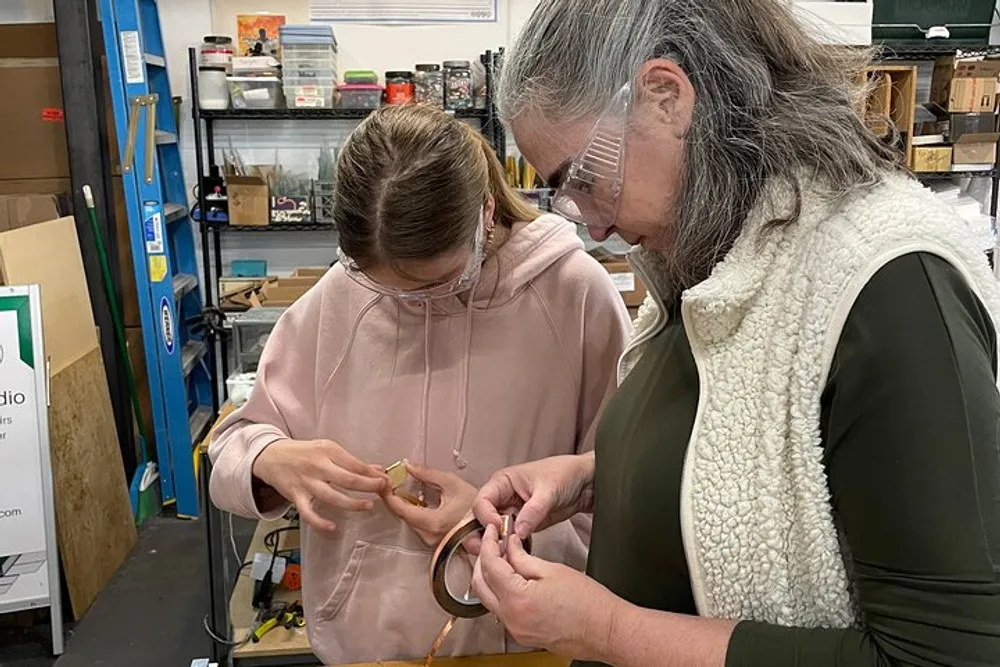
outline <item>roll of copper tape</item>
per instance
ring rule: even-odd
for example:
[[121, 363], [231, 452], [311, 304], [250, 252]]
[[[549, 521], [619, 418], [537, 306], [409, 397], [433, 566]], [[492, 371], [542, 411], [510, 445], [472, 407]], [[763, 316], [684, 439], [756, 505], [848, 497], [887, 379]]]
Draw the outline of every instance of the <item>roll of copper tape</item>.
[[[477, 598], [464, 599], [456, 598], [448, 589], [446, 578], [447, 567], [452, 557], [466, 538], [473, 534], [484, 530], [482, 525], [476, 518], [469, 518], [453, 528], [439, 544], [432, 559], [430, 575], [432, 593], [439, 606], [449, 615], [461, 618], [478, 618], [489, 612]], [[512, 519], [504, 516], [504, 534], [512, 530]], [[531, 552], [531, 536], [523, 543], [526, 551]]]

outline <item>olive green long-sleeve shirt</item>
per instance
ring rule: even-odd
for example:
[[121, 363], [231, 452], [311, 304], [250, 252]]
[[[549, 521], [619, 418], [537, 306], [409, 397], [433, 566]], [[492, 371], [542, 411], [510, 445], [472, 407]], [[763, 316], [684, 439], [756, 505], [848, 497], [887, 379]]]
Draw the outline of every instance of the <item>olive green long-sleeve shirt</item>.
[[[995, 667], [1000, 665], [1000, 398], [996, 386], [996, 335], [988, 314], [955, 269], [935, 256], [915, 253], [895, 260], [881, 270], [862, 291], [845, 326], [822, 399], [822, 443], [835, 517], [846, 541], [848, 562], [862, 616], [861, 629], [814, 630], [745, 622], [738, 624], [728, 647], [727, 667]], [[678, 518], [681, 471], [697, 407], [699, 378], [681, 320], [676, 317], [655, 340], [607, 408], [597, 435], [594, 522], [588, 573], [621, 597], [644, 607], [689, 614], [695, 613]]]

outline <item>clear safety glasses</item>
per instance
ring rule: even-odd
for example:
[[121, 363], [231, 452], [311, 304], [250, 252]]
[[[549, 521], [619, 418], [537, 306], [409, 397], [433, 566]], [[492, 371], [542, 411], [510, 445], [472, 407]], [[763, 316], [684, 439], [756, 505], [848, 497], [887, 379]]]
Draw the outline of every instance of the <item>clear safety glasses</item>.
[[458, 277], [443, 283], [415, 290], [406, 290], [384, 285], [372, 279], [349, 257], [338, 248], [339, 261], [343, 266], [348, 277], [358, 284], [376, 293], [411, 302], [422, 302], [455, 296], [471, 289], [479, 278], [484, 258], [484, 218], [485, 210], [482, 210], [467, 265]]
[[554, 194], [551, 205], [553, 212], [577, 224], [600, 229], [607, 229], [614, 226], [619, 209], [624, 171], [626, 140], [626, 131], [632, 100], [632, 83], [627, 83], [616, 95], [593, 129], [584, 148], [572, 162], [565, 178]]

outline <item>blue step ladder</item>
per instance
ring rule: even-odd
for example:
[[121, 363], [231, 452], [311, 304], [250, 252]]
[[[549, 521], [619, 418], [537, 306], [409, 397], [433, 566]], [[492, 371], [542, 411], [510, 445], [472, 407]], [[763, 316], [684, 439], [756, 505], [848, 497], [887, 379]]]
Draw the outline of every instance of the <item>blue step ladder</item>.
[[177, 516], [197, 518], [199, 509], [193, 447], [200, 441], [215, 416], [218, 401], [209, 370], [211, 359], [209, 334], [204, 328], [194, 236], [189, 215], [175, 118], [156, 0], [100, 0], [100, 11], [116, 129], [121, 157], [125, 196], [153, 413], [154, 430], [164, 505], [175, 502]]

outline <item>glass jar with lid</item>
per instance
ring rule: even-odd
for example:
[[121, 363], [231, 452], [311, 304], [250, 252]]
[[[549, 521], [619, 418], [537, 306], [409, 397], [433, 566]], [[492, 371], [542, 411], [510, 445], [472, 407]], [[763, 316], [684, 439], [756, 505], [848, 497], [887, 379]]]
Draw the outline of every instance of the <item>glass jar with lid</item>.
[[439, 108], [444, 108], [444, 81], [440, 64], [417, 64], [413, 78], [415, 86], [415, 100], [419, 103], [429, 104]]
[[466, 60], [444, 61], [444, 81], [445, 103], [446, 108], [450, 110], [464, 110], [471, 109], [474, 105], [471, 66], [470, 61]]
[[385, 73], [386, 87], [386, 103], [391, 105], [413, 103], [415, 95], [415, 90], [412, 72], [406, 71], [389, 71]]

